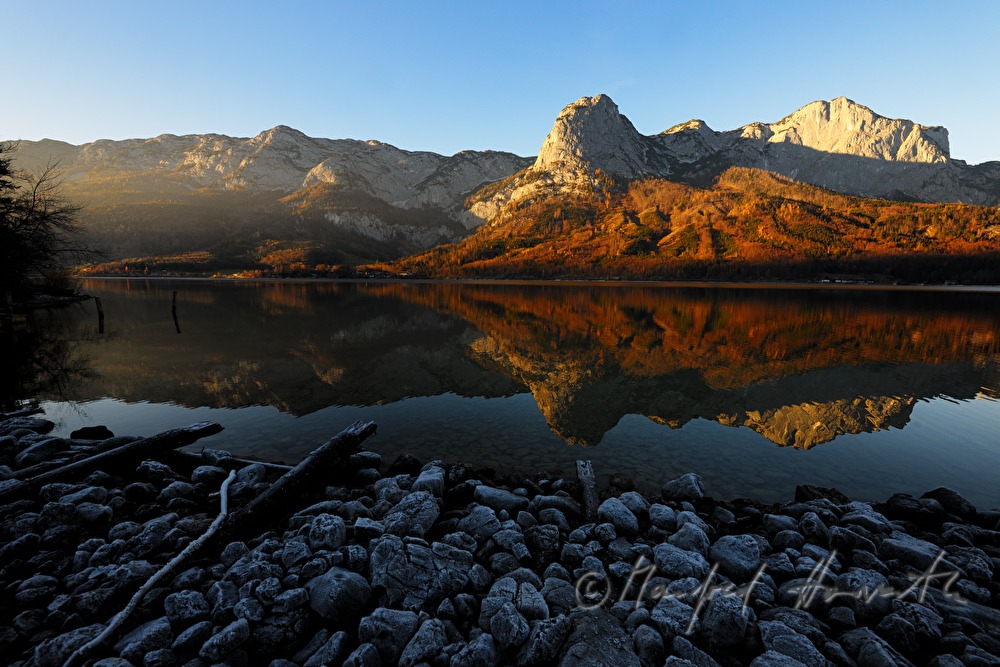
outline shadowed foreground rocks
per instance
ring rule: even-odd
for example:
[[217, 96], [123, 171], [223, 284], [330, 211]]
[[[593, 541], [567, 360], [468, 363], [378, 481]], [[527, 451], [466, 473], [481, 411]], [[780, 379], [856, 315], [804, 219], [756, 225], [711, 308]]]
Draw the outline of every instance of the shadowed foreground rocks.
[[[388, 467], [375, 452], [361, 451], [341, 470], [332, 470], [325, 490], [290, 505], [279, 529], [243, 541], [205, 547], [150, 593], [121, 630], [82, 663], [106, 667], [230, 664], [282, 667], [332, 665], [650, 665], [994, 665], [1000, 663], [999, 511], [979, 511], [953, 490], [937, 488], [918, 498], [899, 494], [878, 504], [851, 501], [832, 489], [800, 487], [793, 502], [771, 506], [747, 500], [713, 501], [695, 473], [667, 481], [658, 499], [631, 492], [602, 494], [596, 523], [584, 523], [579, 483], [543, 473], [531, 479], [509, 479], [465, 465], [407, 460]], [[230, 469], [239, 470], [228, 495], [235, 510], [267, 490], [282, 470], [207, 449], [195, 458], [172, 454], [43, 486], [31, 496], [8, 502], [0, 510], [0, 649], [9, 665], [62, 665], [75, 649], [96, 636], [149, 578], [209, 526], [219, 511], [218, 488]], [[0, 422], [0, 476], [18, 475], [18, 460], [37, 466], [39, 453], [69, 447], [48, 440], [51, 423], [35, 416]], [[71, 447], [87, 448], [81, 437]]]

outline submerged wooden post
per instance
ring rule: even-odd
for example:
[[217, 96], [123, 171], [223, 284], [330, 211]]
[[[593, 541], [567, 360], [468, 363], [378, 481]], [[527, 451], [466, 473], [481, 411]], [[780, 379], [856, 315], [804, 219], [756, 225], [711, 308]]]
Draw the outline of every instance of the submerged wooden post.
[[351, 455], [357, 452], [361, 443], [376, 431], [376, 423], [357, 421], [312, 452], [302, 461], [244, 507], [230, 514], [217, 535], [215, 543], [219, 545], [256, 536], [268, 530], [279, 521], [286, 519], [306, 502], [314, 488], [330, 479], [330, 474], [343, 468]]
[[591, 461], [587, 460], [578, 460], [576, 463], [578, 480], [581, 488], [582, 507], [586, 523], [591, 523], [596, 521], [597, 515], [597, 500], [596, 481]]
[[102, 304], [100, 297], [94, 297], [98, 315], [99, 334], [105, 334], [105, 319]]
[[179, 325], [176, 308], [177, 290], [174, 290], [172, 300], [172, 314], [173, 320], [175, 325], [176, 333], [180, 334], [181, 332]]

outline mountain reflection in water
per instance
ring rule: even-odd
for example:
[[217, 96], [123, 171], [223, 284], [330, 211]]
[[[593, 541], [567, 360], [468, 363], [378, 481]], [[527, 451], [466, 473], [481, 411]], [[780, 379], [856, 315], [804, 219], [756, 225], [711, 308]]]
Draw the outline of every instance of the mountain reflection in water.
[[[924, 292], [676, 286], [672, 285], [272, 282], [259, 283], [149, 280], [87, 280], [84, 290], [102, 297], [107, 334], [97, 335], [92, 303], [55, 315], [92, 371], [53, 400], [92, 401], [109, 397], [126, 402], [217, 408], [268, 406], [301, 418], [336, 406], [385, 407], [421, 397], [465, 397], [485, 399], [530, 395], [551, 432], [570, 445], [599, 445], [614, 428], [629, 428], [634, 414], [676, 428], [701, 420], [752, 430], [776, 444], [805, 450], [841, 436], [908, 426], [916, 403], [942, 397], [964, 401], [1000, 394], [1000, 293]], [[456, 432], [437, 432], [438, 440], [480, 442], [496, 434], [476, 432], [490, 417], [484, 413], [454, 417]], [[177, 328], [171, 314], [172, 291], [177, 291]]]
[[751, 427], [776, 444], [807, 448], [842, 434], [905, 426], [914, 400], [941, 395], [960, 398], [997, 394], [999, 312], [981, 307], [982, 295], [948, 295], [948, 310], [941, 310], [942, 295], [858, 292], [662, 288], [658, 287], [532, 287], [394, 284], [372, 291], [424, 304], [437, 311], [460, 316], [486, 334], [469, 346], [475, 357], [528, 386], [552, 430], [570, 443], [595, 444], [627, 414], [638, 414], [675, 428], [696, 418], [712, 419], [726, 425]]

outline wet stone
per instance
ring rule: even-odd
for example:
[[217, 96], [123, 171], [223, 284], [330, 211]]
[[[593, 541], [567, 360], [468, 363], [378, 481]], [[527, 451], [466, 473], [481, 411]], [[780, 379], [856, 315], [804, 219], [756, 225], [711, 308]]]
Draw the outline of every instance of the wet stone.
[[225, 627], [205, 642], [199, 651], [200, 657], [211, 662], [217, 662], [223, 660], [243, 644], [250, 637], [250, 627], [247, 619], [241, 618]]
[[322, 617], [333, 622], [340, 622], [355, 616], [366, 607], [371, 597], [371, 587], [364, 577], [356, 573], [334, 566], [324, 574], [307, 582], [305, 587], [309, 594], [309, 603], [311, 608]]
[[195, 622], [208, 618], [210, 610], [209, 604], [204, 595], [199, 592], [191, 590], [186, 590], [168, 595], [164, 601], [164, 609], [167, 617], [175, 627], [187, 626]]
[[346, 537], [346, 527], [342, 517], [324, 513], [314, 516], [310, 524], [308, 535], [310, 548], [315, 551], [321, 550], [334, 551], [344, 544]]
[[661, 494], [664, 499], [672, 501], [695, 500], [699, 500], [704, 497], [704, 485], [700, 476], [695, 473], [688, 473], [679, 477], [664, 484], [661, 490]]
[[150, 651], [162, 648], [167, 648], [173, 643], [174, 637], [169, 621], [165, 616], [148, 622], [136, 628], [127, 634], [114, 645], [120, 656], [136, 664], [141, 664], [143, 656]]
[[362, 619], [358, 627], [358, 637], [361, 643], [369, 643], [375, 646], [384, 664], [397, 664], [404, 649], [416, 633], [418, 627], [419, 617], [415, 612], [398, 610], [379, 607], [368, 616]]
[[609, 498], [602, 503], [598, 508], [597, 513], [599, 520], [610, 523], [614, 526], [615, 531], [628, 536], [634, 536], [638, 534], [639, 526], [637, 517], [620, 499], [614, 498]]
[[477, 502], [483, 505], [490, 507], [498, 512], [504, 510], [511, 514], [515, 514], [520, 511], [527, 510], [529, 503], [528, 499], [505, 490], [485, 485], [480, 485], [475, 488], [474, 497]]
[[439, 516], [440, 509], [434, 496], [425, 491], [416, 491], [408, 494], [401, 499], [394, 509], [384, 516], [382, 522], [387, 533], [402, 536], [412, 535], [421, 537], [427, 533]]

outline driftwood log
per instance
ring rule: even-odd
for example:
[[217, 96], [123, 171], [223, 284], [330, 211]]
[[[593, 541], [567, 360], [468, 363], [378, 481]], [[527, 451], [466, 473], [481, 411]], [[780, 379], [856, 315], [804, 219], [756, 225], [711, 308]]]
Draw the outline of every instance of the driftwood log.
[[[253, 464], [260, 465], [271, 471], [282, 475], [292, 470], [293, 466], [267, 461], [235, 457], [228, 459], [226, 465], [237, 464], [237, 468]], [[168, 454], [173, 459], [195, 467], [205, 464], [202, 457], [198, 452], [181, 451], [173, 451]]]
[[112, 469], [149, 456], [157, 456], [180, 447], [192, 444], [202, 438], [222, 431], [223, 427], [219, 423], [200, 422], [189, 426], [171, 430], [124, 444], [23, 480], [8, 480], [0, 489], [0, 502], [16, 499], [36, 490], [46, 484], [64, 480], [99, 469]]
[[580, 486], [583, 513], [587, 522], [595, 522], [597, 517], [598, 496], [597, 495], [595, 474], [590, 460], [578, 460], [576, 463], [577, 471], [577, 475]]
[[360, 445], [366, 438], [375, 433], [377, 427], [374, 422], [357, 421], [309, 454], [306, 458], [276, 481], [264, 492], [242, 508], [230, 514], [212, 542], [218, 546], [256, 536], [270, 529], [281, 521], [285, 521], [304, 500], [310, 498], [318, 486], [330, 481], [331, 473], [339, 472], [346, 464], [350, 456], [358, 451]]

